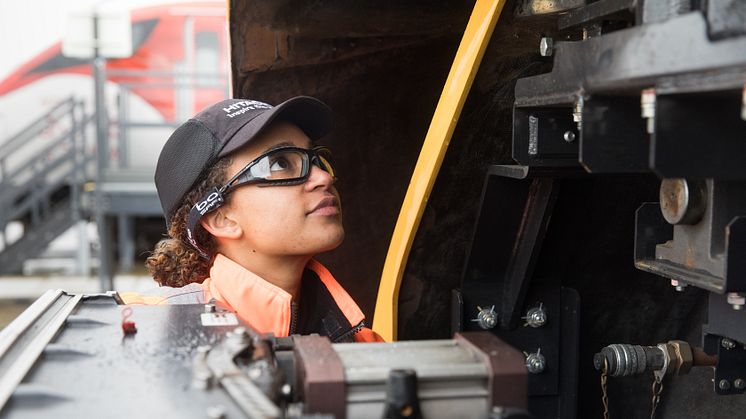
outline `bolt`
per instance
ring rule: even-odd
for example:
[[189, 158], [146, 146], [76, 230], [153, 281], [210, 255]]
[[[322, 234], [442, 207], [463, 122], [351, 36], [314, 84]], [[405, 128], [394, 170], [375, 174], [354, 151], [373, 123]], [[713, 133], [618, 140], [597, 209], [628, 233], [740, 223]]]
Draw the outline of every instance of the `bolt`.
[[563, 136], [564, 140], [568, 143], [570, 143], [574, 142], [576, 137], [574, 132], [570, 131], [566, 131]]
[[687, 284], [680, 283], [678, 280], [671, 280], [671, 285], [675, 288], [677, 292], [683, 292], [684, 290], [687, 286]]
[[216, 312], [216, 308], [215, 304], [213, 304], [209, 303], [205, 305], [205, 312], [208, 313], [212, 313]]
[[546, 312], [543, 308], [543, 304], [540, 303], [539, 307], [534, 307], [528, 310], [526, 316], [522, 318], [525, 319], [527, 325], [533, 328], [537, 328], [541, 327], [546, 324], [547, 318]]
[[553, 44], [553, 39], [549, 37], [542, 37], [540, 41], [540, 55], [545, 57], [552, 56], [554, 47]]
[[742, 390], [746, 388], [746, 382], [744, 379], [738, 378], [734, 380], [734, 387], [738, 390]]
[[582, 115], [584, 104], [584, 99], [581, 95], [575, 103], [573, 109], [573, 121], [576, 123], [579, 133], [582, 129]]
[[655, 110], [656, 102], [656, 93], [655, 89], [651, 88], [652, 89], [646, 89], [641, 92], [641, 116], [647, 119], [647, 131], [649, 134], [653, 134], [654, 130]]
[[479, 312], [476, 319], [472, 319], [473, 322], [478, 322], [479, 326], [483, 329], [488, 330], [494, 328], [497, 324], [497, 314], [494, 310], [494, 305], [487, 309], [483, 309], [477, 305]]
[[741, 310], [746, 303], [746, 298], [743, 294], [731, 292], [727, 294], [727, 302], [732, 306], [733, 310]]
[[215, 405], [217, 406], [212, 406], [207, 409], [207, 417], [210, 419], [222, 419], [226, 417], [226, 410], [224, 406], [220, 405]]
[[546, 367], [546, 360], [544, 356], [540, 352], [540, 347], [536, 353], [529, 354], [526, 358], [526, 365], [529, 373], [538, 374], [544, 371]]
[[719, 389], [726, 391], [730, 389], [730, 383], [729, 381], [725, 379], [721, 379], [718, 384]]
[[283, 384], [280, 390], [281, 394], [286, 397], [288, 398], [291, 396], [292, 392], [292, 388], [290, 384], [284, 383], [286, 384]]
[[721, 341], [721, 345], [724, 349], [729, 350], [733, 349], [736, 345], [734, 341], [728, 338], [723, 338]]

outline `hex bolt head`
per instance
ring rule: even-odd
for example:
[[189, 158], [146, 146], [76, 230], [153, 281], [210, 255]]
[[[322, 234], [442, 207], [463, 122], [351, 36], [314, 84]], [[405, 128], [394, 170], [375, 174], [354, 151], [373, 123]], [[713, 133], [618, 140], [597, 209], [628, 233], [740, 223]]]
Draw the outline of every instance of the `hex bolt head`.
[[718, 384], [719, 389], [725, 391], [729, 390], [731, 386], [729, 381], [725, 379], [721, 379]]
[[553, 43], [553, 39], [549, 37], [542, 37], [540, 41], [540, 55], [545, 57], [552, 56], [553, 54], [554, 47]]
[[735, 389], [740, 390], [742, 390], [746, 388], [746, 380], [739, 378], [738, 378], [734, 380], [734, 385]]
[[208, 313], [212, 313], [216, 312], [216, 305], [211, 303], [209, 303], [205, 305], [205, 312]]

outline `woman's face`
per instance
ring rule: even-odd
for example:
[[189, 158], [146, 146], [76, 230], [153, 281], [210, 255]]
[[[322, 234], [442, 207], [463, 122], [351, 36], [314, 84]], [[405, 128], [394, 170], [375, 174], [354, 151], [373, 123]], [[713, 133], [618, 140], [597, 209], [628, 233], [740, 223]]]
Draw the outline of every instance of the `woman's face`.
[[[248, 185], [239, 187], [229, 195], [228, 202], [224, 208], [241, 227], [242, 234], [236, 245], [245, 247], [242, 251], [258, 253], [270, 256], [312, 255], [336, 248], [342, 242], [344, 235], [339, 195], [334, 186], [332, 175], [312, 164], [311, 171], [306, 183], [289, 186], [268, 186]], [[305, 148], [311, 148], [311, 142], [304, 132], [294, 125], [286, 122], [275, 122], [253, 141], [232, 154], [232, 162], [228, 171], [229, 177], [237, 173], [253, 160], [270, 149], [283, 145]]]

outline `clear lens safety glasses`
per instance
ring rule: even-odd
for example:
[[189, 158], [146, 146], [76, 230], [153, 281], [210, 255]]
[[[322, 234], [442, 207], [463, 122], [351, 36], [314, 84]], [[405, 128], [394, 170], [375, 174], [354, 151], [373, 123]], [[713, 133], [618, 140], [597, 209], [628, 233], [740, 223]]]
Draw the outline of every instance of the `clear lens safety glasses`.
[[307, 181], [311, 171], [311, 166], [314, 165], [329, 173], [336, 180], [335, 172], [330, 162], [331, 151], [324, 147], [316, 147], [309, 149], [294, 147], [281, 147], [266, 152], [249, 163], [235, 175], [220, 189], [216, 188], [204, 196], [191, 208], [187, 224], [187, 237], [190, 243], [204, 258], [208, 258], [206, 252], [198, 245], [194, 234], [197, 224], [202, 216], [220, 207], [225, 202], [225, 196], [239, 186], [254, 184], [261, 186], [285, 186], [301, 184]]

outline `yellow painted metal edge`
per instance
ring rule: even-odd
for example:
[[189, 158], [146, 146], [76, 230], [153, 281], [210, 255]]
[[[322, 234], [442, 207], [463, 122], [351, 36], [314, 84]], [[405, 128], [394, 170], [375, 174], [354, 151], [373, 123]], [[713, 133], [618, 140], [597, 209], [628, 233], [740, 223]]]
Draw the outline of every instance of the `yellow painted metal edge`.
[[397, 332], [398, 298], [401, 281], [412, 244], [428, 199], [462, 109], [485, 50], [506, 0], [478, 0], [475, 5], [447, 79], [427, 133], [405, 197], [391, 241], [381, 278], [374, 315], [373, 329], [387, 341], [396, 340]]

